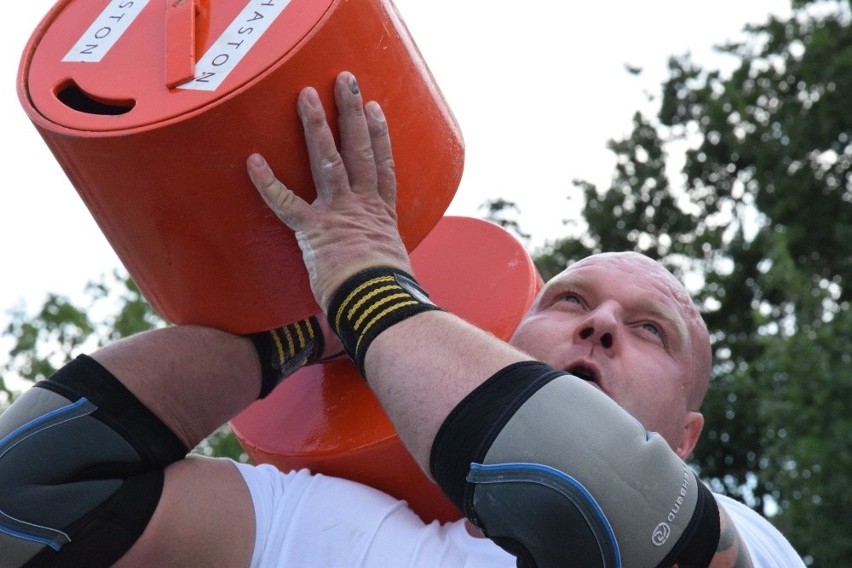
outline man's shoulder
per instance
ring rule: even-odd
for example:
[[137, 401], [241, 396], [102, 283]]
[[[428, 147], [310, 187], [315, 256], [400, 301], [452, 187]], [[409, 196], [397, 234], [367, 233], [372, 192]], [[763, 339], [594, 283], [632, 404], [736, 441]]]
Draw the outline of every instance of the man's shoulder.
[[736, 527], [752, 558], [755, 567], [777, 567], [781, 568], [804, 567], [801, 558], [783, 534], [766, 518], [743, 503], [725, 495], [714, 493], [717, 503], [724, 508]]

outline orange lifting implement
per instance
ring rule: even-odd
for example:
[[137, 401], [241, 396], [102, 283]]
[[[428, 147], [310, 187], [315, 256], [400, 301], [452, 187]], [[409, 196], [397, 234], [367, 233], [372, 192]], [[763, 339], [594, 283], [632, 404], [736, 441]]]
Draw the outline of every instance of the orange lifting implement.
[[54, 6], [33, 34], [23, 54], [18, 77], [19, 100], [118, 255], [152, 306], [171, 322], [204, 324], [242, 333], [264, 330], [317, 312], [295, 237], [267, 208], [247, 178], [244, 161], [251, 152], [262, 152], [282, 181], [310, 202], [314, 194], [301, 126], [295, 112], [296, 96], [303, 86], [316, 86], [335, 126], [332, 85], [339, 71], [350, 70], [358, 77], [364, 96], [382, 104], [391, 130], [399, 184], [398, 210], [401, 234], [410, 251], [425, 237], [449, 205], [461, 178], [464, 151], [461, 133], [417, 48], [390, 0], [62, 0]]
[[[298, 92], [307, 85], [316, 86], [335, 126], [332, 85], [340, 70], [355, 72], [365, 97], [379, 101], [388, 117], [397, 169], [399, 226], [419, 279], [439, 305], [506, 340], [542, 284], [524, 248], [500, 227], [480, 220], [442, 216], [453, 197], [461, 177], [464, 151], [461, 132], [416, 47], [390, 0], [60, 0], [42, 21], [24, 51], [18, 78], [18, 95], [24, 108], [143, 294], [158, 312], [171, 322], [205, 324], [240, 334], [267, 329], [318, 313], [294, 236], [264, 204], [247, 177], [244, 161], [251, 152], [262, 152], [283, 182], [310, 202], [315, 197], [301, 127], [294, 108]], [[426, 520], [459, 518], [460, 514], [414, 464], [380, 406], [349, 361], [339, 361], [303, 369], [233, 420], [233, 428], [252, 459], [285, 469], [304, 468], [361, 481], [405, 500]]]

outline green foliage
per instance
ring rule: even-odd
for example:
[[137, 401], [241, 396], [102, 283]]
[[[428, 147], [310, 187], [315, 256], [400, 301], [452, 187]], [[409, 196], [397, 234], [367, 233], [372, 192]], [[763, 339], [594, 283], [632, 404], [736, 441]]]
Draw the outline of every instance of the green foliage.
[[40, 380], [52, 374], [57, 368], [70, 360], [71, 354], [83, 344], [95, 330], [85, 311], [71, 304], [67, 298], [49, 293], [42, 308], [34, 318], [30, 318], [21, 307], [10, 311], [11, 320], [4, 333], [13, 336], [16, 341], [8, 355], [8, 360], [3, 369], [5, 377], [12, 370], [23, 380], [32, 381]]
[[521, 211], [515, 203], [501, 198], [491, 200], [487, 201], [478, 208], [485, 211], [483, 218], [499, 225], [515, 235], [523, 242], [529, 243], [530, 235], [522, 230], [519, 222], [516, 217]]
[[852, 354], [849, 350], [849, 339], [852, 335], [852, 315], [847, 308], [830, 321], [804, 327], [790, 337], [772, 343], [752, 377], [769, 396], [762, 397], [757, 409], [767, 442], [759, 467], [766, 486], [780, 510], [774, 521], [787, 533], [795, 536], [801, 552], [818, 560], [817, 564], [824, 566], [848, 566], [852, 546], [849, 513], [852, 503], [852, 492], [848, 490], [852, 466], [852, 414], [848, 405], [852, 397]]
[[[849, 2], [797, 2], [795, 16], [786, 22], [772, 17], [764, 25], [748, 28], [746, 41], [719, 48], [740, 63], [729, 77], [694, 65], [688, 56], [673, 58], [662, 90], [658, 117], [635, 115], [631, 137], [609, 144], [618, 159], [611, 185], [603, 192], [588, 182], [576, 181], [586, 197], [583, 230], [540, 251], [536, 261], [545, 277], [592, 251], [636, 250], [658, 259], [691, 284], [712, 334], [715, 359], [712, 384], [703, 410], [708, 424], [695, 456], [696, 465], [715, 488], [740, 498], [762, 512], [770, 512], [810, 565], [846, 565], [852, 556], [852, 519], [849, 515], [852, 434], [849, 301], [852, 260], [852, 74], [852, 35]], [[665, 166], [674, 152], [684, 155], [682, 182], [672, 185]]]
[[[117, 270], [111, 276], [89, 284], [86, 288], [84, 306], [75, 305], [69, 298], [52, 294], [48, 295], [43, 305], [36, 313], [31, 315], [21, 306], [10, 311], [10, 322], [2, 334], [12, 340], [12, 347], [0, 368], [0, 377], [13, 377], [30, 383], [47, 378], [62, 366], [80, 354], [136, 333], [165, 326], [166, 322], [151, 308], [131, 278]], [[246, 460], [245, 454], [228, 427], [224, 426], [205, 440], [193, 451], [204, 455], [228, 457], [242, 461]], [[4, 408], [17, 394], [0, 378], [0, 409]]]

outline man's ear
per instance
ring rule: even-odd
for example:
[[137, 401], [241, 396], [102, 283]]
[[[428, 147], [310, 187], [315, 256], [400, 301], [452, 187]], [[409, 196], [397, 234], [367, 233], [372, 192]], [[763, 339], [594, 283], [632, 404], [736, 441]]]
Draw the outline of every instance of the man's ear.
[[704, 416], [699, 412], [691, 411], [687, 413], [687, 418], [680, 443], [675, 449], [676, 453], [681, 459], [686, 460], [691, 454], [698, 440], [703, 429], [704, 421]]

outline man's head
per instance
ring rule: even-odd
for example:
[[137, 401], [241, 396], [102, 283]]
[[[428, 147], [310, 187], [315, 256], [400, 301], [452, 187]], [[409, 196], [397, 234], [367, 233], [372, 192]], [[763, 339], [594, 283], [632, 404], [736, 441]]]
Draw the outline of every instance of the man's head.
[[679, 281], [660, 264], [639, 253], [595, 254], [572, 265], [547, 283], [513, 335], [511, 343], [545, 363], [591, 381], [650, 430], [661, 434], [682, 458], [686, 458], [694, 447], [703, 426], [703, 417], [698, 411], [707, 389], [711, 363], [711, 350], [707, 329], [691, 298]]

